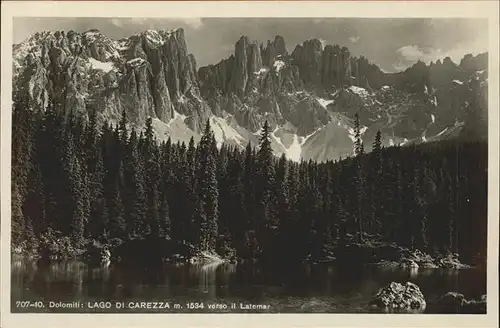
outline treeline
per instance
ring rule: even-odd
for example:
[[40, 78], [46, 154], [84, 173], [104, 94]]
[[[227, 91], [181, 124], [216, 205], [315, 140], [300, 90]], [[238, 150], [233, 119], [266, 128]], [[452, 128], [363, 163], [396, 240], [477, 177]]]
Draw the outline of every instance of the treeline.
[[358, 123], [354, 157], [325, 163], [305, 162], [297, 163], [273, 156], [270, 143], [270, 129], [267, 123], [263, 126], [259, 147], [254, 148], [248, 145], [244, 151], [225, 145], [218, 149], [208, 121], [202, 139], [197, 146], [192, 139], [188, 144], [156, 141], [150, 118], [142, 130], [129, 129], [125, 113], [116, 127], [105, 123], [100, 127], [93, 112], [85, 123], [74, 116], [65, 117], [52, 105], [43, 113], [34, 113], [21, 103], [16, 103], [13, 114], [12, 167], [12, 242], [14, 248], [27, 252], [49, 247], [53, 253], [79, 254], [90, 240], [113, 246], [135, 240], [169, 240], [187, 245], [198, 251], [214, 251], [224, 256], [247, 259], [297, 261], [335, 256], [336, 249], [350, 242], [366, 242], [375, 238], [431, 253], [459, 253], [466, 259], [486, 250], [487, 196], [487, 142], [450, 141], [413, 146], [382, 148], [379, 133], [374, 141], [373, 153], [364, 154]]

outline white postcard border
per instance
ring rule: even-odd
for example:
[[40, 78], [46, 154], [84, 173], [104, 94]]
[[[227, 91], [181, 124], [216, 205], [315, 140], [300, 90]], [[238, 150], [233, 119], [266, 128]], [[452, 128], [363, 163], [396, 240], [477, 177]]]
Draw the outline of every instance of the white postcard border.
[[[21, 327], [146, 327], [241, 327], [245, 326], [256, 327], [332, 327], [363, 327], [498, 327], [498, 301], [499, 165], [499, 16], [499, 1], [351, 1], [287, 1], [200, 1], [184, 2], [102, 1], [90, 2], [10, 1], [2, 3], [1, 60], [1, 118], [0, 122], [1, 140], [1, 240], [1, 326], [6, 328]], [[489, 19], [489, 54], [489, 158], [488, 180], [489, 184], [488, 223], [487, 315], [426, 315], [344, 314], [97, 314], [10, 314], [10, 180], [12, 64], [12, 41], [13, 17], [97, 17], [141, 17], [148, 18], [171, 17], [375, 17], [385, 18], [422, 17], [444, 18], [461, 17], [480, 17]]]

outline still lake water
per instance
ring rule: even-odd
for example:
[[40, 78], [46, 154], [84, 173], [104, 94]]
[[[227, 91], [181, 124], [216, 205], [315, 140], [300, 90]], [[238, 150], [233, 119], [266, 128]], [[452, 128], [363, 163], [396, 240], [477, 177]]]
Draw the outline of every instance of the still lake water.
[[[450, 291], [460, 292], [468, 298], [477, 298], [486, 293], [486, 274], [484, 270], [472, 269], [458, 271], [443, 269], [421, 269], [414, 271], [399, 269], [387, 269], [369, 268], [354, 272], [341, 269], [331, 264], [304, 265], [296, 269], [266, 270], [255, 265], [233, 265], [223, 264], [218, 266], [170, 265], [151, 271], [120, 267], [116, 265], [105, 267], [92, 267], [78, 261], [60, 262], [38, 267], [34, 261], [13, 260], [11, 274], [12, 293], [11, 312], [18, 312], [159, 312], [164, 313], [187, 312], [230, 312], [234, 313], [271, 312], [294, 313], [304, 312], [341, 313], [359, 313], [378, 312], [367, 304], [379, 288], [392, 281], [401, 282], [412, 281], [419, 286], [427, 300], [427, 313], [434, 313], [432, 304], [443, 294]], [[77, 304], [81, 308], [49, 308], [50, 301]], [[244, 307], [248, 304], [265, 305], [266, 309], [250, 310], [241, 308], [240, 302]], [[111, 302], [111, 309], [94, 308], [94, 302]], [[150, 304], [151, 309], [136, 309], [140, 305], [134, 302], [160, 302]], [[223, 308], [209, 310], [209, 305], [218, 305]], [[117, 309], [116, 302], [124, 304], [123, 308]], [[204, 308], [198, 308], [194, 303], [203, 304]], [[168, 303], [170, 308], [158, 308]], [[233, 302], [236, 309], [230, 309]], [[33, 301], [22, 303], [18, 301]]]

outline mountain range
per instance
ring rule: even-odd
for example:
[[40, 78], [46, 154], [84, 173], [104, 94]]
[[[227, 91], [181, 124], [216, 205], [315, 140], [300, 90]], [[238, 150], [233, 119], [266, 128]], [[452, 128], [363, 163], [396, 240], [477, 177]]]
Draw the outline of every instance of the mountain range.
[[249, 143], [257, 145], [262, 124], [267, 120], [272, 129], [272, 147], [277, 156], [284, 154], [290, 159], [324, 161], [353, 155], [354, 117], [358, 114], [361, 126], [361, 134], [366, 151], [370, 151], [376, 132], [381, 130], [383, 145], [406, 145], [450, 138], [487, 138], [488, 54], [467, 54], [458, 65], [448, 57], [428, 65], [420, 61], [400, 73], [386, 73], [366, 58], [352, 56], [347, 48], [336, 45], [326, 45], [319, 39], [306, 40], [289, 52], [284, 37], [278, 36], [264, 44], [242, 36], [235, 44], [234, 53], [216, 64], [198, 68], [195, 57], [189, 53], [183, 29], [166, 31], [149, 30], [120, 40], [112, 40], [96, 29], [81, 33], [72, 31], [40, 32], [13, 46], [13, 97], [26, 99], [34, 111], [44, 110], [51, 101], [60, 103], [66, 115], [74, 114], [86, 117], [89, 111], [97, 111], [100, 119], [117, 123], [124, 110], [131, 124], [141, 128], [148, 117], [152, 117], [157, 139], [188, 142], [191, 137], [198, 141], [206, 123], [209, 119], [219, 147], [223, 143], [243, 148]]

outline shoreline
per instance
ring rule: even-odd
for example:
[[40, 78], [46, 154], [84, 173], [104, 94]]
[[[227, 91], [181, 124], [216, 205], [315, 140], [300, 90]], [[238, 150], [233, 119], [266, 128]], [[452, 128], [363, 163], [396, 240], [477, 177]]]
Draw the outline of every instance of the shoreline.
[[343, 246], [336, 244], [334, 248], [325, 254], [313, 256], [309, 254], [305, 259], [288, 262], [274, 260], [270, 261], [264, 258], [244, 259], [238, 256], [233, 252], [224, 252], [219, 254], [214, 250], [200, 250], [189, 244], [181, 243], [174, 243], [168, 240], [159, 242], [146, 240], [132, 241], [114, 245], [104, 244], [94, 241], [89, 241], [83, 249], [74, 249], [70, 252], [56, 252], [46, 247], [39, 247], [37, 251], [29, 252], [19, 247], [10, 250], [13, 258], [18, 257], [45, 262], [72, 260], [82, 261], [87, 264], [103, 264], [118, 263], [143, 266], [151, 266], [167, 264], [194, 264], [207, 265], [227, 263], [232, 264], [242, 264], [249, 263], [267, 265], [275, 265], [334, 264], [345, 266], [349, 268], [376, 267], [381, 268], [424, 269], [465, 269], [486, 267], [486, 258], [479, 254], [466, 258], [470, 261], [463, 261], [463, 255], [456, 253], [438, 253], [430, 254], [417, 249], [412, 249], [393, 243], [380, 241], [375, 236], [367, 235], [362, 242], [356, 242], [354, 236]]
[[[378, 269], [422, 270], [454, 270], [458, 271], [471, 269], [480, 271], [483, 266], [477, 266], [460, 263], [457, 265], [418, 265], [417, 261], [417, 266], [403, 262], [387, 260], [382, 260], [378, 262], [365, 262], [360, 265], [354, 265], [360, 270], [373, 268]], [[73, 257], [67, 257], [45, 258], [37, 256], [22, 254], [11, 254], [11, 261], [27, 261], [46, 264], [69, 261], [75, 261], [80, 262], [86, 265], [98, 267], [107, 267], [110, 265], [133, 265], [145, 268], [149, 266], [132, 260], [120, 261], [115, 260], [107, 261], [100, 261], [96, 259], [87, 259], [83, 256]], [[224, 264], [231, 265], [258, 265], [264, 263], [257, 261], [240, 259], [236, 261], [232, 260], [222, 259], [211, 261], [194, 261], [190, 259], [179, 260], [174, 258], [169, 258], [162, 261], [157, 265], [197, 265], [205, 267], [217, 267]], [[315, 266], [324, 265], [334, 265], [351, 267], [353, 263], [348, 263], [342, 262], [336, 259], [331, 260], [303, 261], [294, 265], [298, 266], [311, 265]]]

